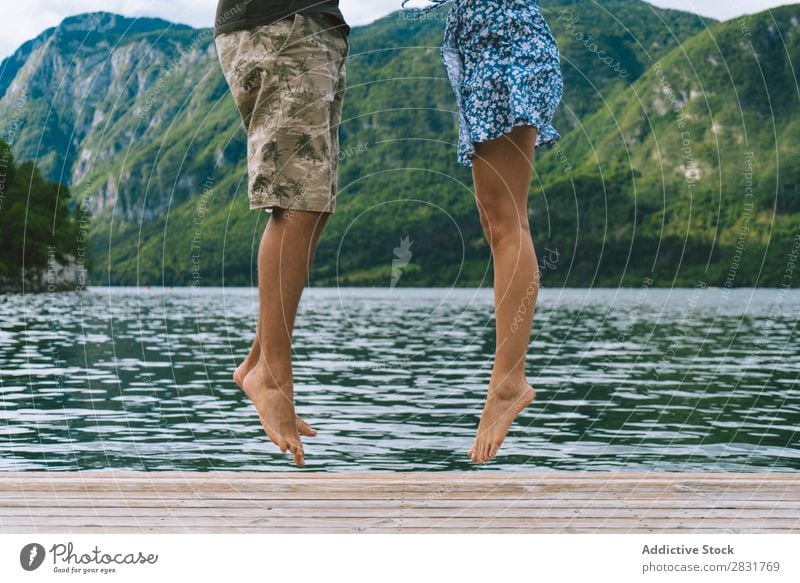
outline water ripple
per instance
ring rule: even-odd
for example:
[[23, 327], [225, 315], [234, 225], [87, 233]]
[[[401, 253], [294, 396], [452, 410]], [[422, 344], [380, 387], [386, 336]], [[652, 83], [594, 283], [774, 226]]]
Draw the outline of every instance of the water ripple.
[[[540, 295], [527, 369], [537, 392], [537, 404], [522, 413], [498, 459], [486, 467], [501, 469], [719, 471], [800, 470], [800, 345], [797, 328], [800, 292], [771, 290], [627, 290], [543, 289]], [[0, 312], [0, 471], [118, 468], [144, 470], [291, 470], [263, 435], [256, 414], [229, 374], [249, 350], [257, 312], [256, 295], [250, 288], [173, 289], [95, 288], [84, 294], [4, 295]], [[492, 290], [310, 289], [303, 298], [295, 335], [296, 395], [299, 413], [313, 422], [320, 435], [306, 441], [308, 470], [470, 470], [467, 455], [482, 406], [494, 346]]]

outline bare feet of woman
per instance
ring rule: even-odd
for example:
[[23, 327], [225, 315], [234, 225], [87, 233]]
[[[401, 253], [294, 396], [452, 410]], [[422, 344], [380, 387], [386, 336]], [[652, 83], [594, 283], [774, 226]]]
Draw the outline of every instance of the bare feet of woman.
[[285, 454], [288, 450], [294, 457], [295, 463], [300, 467], [304, 466], [304, 451], [300, 438], [293, 400], [293, 391], [291, 385], [287, 387], [280, 387], [274, 382], [261, 366], [257, 365], [246, 375], [241, 387], [253, 403], [259, 415], [261, 424], [270, 440]]
[[[243, 363], [233, 372], [233, 379], [238, 387], [244, 391], [243, 381], [252, 368]], [[299, 416], [296, 416], [297, 429], [302, 436], [313, 437], [317, 435], [317, 431], [315, 430]]]
[[478, 428], [476, 438], [471, 449], [468, 454], [475, 462], [481, 464], [493, 458], [502, 444], [512, 423], [520, 412], [535, 400], [535, 390], [524, 380], [520, 382], [506, 383], [499, 385], [490, 385], [486, 402]]

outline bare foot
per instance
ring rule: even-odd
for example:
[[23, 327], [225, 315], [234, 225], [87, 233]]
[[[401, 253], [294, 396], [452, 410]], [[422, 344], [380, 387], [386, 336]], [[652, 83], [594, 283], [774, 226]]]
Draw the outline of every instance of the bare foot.
[[478, 428], [476, 437], [472, 447], [468, 454], [476, 463], [483, 463], [493, 458], [502, 444], [512, 423], [520, 412], [535, 400], [535, 390], [525, 381], [518, 383], [490, 386], [486, 402]]
[[[233, 379], [238, 387], [244, 391], [243, 381], [252, 368], [246, 366], [244, 362], [233, 372]], [[317, 431], [315, 430], [299, 416], [296, 416], [297, 429], [301, 435], [308, 437], [313, 437], [317, 435]]]
[[269, 377], [260, 366], [255, 366], [244, 379], [242, 388], [254, 404], [259, 415], [261, 424], [270, 440], [284, 453], [288, 451], [292, 453], [295, 463], [300, 467], [304, 466], [304, 453], [298, 430], [291, 386], [287, 390], [269, 382]]

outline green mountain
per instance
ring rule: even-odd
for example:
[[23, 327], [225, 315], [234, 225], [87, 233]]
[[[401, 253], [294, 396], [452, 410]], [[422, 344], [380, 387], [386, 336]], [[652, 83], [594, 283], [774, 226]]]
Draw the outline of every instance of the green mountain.
[[570, 171], [556, 179], [565, 162], [553, 156], [543, 157], [538, 171], [549, 178], [543, 197], [536, 200], [534, 214], [549, 213], [552, 245], [572, 250], [573, 268], [579, 280], [594, 277], [607, 282], [602, 273], [635, 273], [630, 283], [638, 281], [639, 273], [650, 273], [660, 283], [691, 283], [691, 278], [720, 286], [761, 285], [788, 286], [800, 243], [800, 161], [796, 137], [800, 129], [798, 79], [800, 75], [800, 8], [795, 4], [711, 26], [660, 58], [627, 90], [615, 93], [605, 106], [583, 120], [581, 131], [568, 133], [559, 147], [568, 154]]
[[62, 291], [79, 289], [86, 285], [87, 273], [91, 266], [87, 251], [87, 223], [81, 220], [81, 215], [70, 208], [70, 192], [66, 187], [45, 179], [38, 168], [30, 161], [17, 163], [8, 145], [0, 139], [0, 215], [3, 220], [0, 232], [0, 292]]
[[[798, 6], [791, 6], [720, 24], [683, 12], [657, 9], [639, 0], [560, 0], [540, 2], [561, 49], [566, 91], [555, 122], [565, 139], [556, 148], [540, 151], [532, 191], [532, 226], [547, 285], [638, 285], [649, 276], [657, 285], [692, 284], [697, 279], [724, 286], [735, 263], [734, 284], [781, 285], [792, 225], [798, 225], [797, 145], [788, 139], [797, 124], [798, 95], [791, 92], [796, 75]], [[129, 19], [104, 12], [73, 17], [26, 44], [0, 65], [0, 126], [19, 159], [34, 160], [48, 178], [67, 184], [92, 215], [93, 282], [120, 284], [249, 284], [255, 281], [254, 258], [266, 214], [247, 211], [244, 135], [218, 64], [210, 29], [198, 30], [153, 19]], [[474, 208], [470, 173], [455, 162], [456, 123], [452, 93], [439, 58], [443, 21], [442, 10], [419, 22], [400, 12], [352, 31], [347, 94], [343, 123], [339, 204], [321, 242], [313, 279], [314, 284], [389, 285], [394, 249], [405, 236], [413, 242], [413, 256], [398, 285], [475, 285], [489, 278], [489, 258]], [[753, 152], [753, 212], [743, 214], [744, 147]], [[689, 128], [692, 165], [685, 164], [677, 114]], [[744, 246], [738, 235], [744, 220], [750, 221]]]

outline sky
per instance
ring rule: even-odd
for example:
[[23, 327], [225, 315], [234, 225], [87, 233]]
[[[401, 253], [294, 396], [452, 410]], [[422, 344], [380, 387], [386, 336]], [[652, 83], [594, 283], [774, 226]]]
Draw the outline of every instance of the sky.
[[[108, 11], [129, 16], [157, 16], [173, 22], [185, 23], [197, 27], [212, 26], [217, 0], [117, 0], [111, 4], [108, 0], [17, 0], [13, 9], [4, 11], [3, 33], [0, 37], [0, 58], [4, 58], [15, 51], [22, 43], [34, 37], [47, 28], [55, 26], [68, 16], [93, 11]], [[650, 0], [653, 5], [690, 11], [723, 20], [781, 5], [795, 3], [790, 1], [758, 0]], [[399, 8], [403, 0], [340, 0], [340, 5], [348, 22], [355, 25], [368, 23]], [[414, 0], [409, 6], [420, 6], [426, 4], [425, 0]]]

